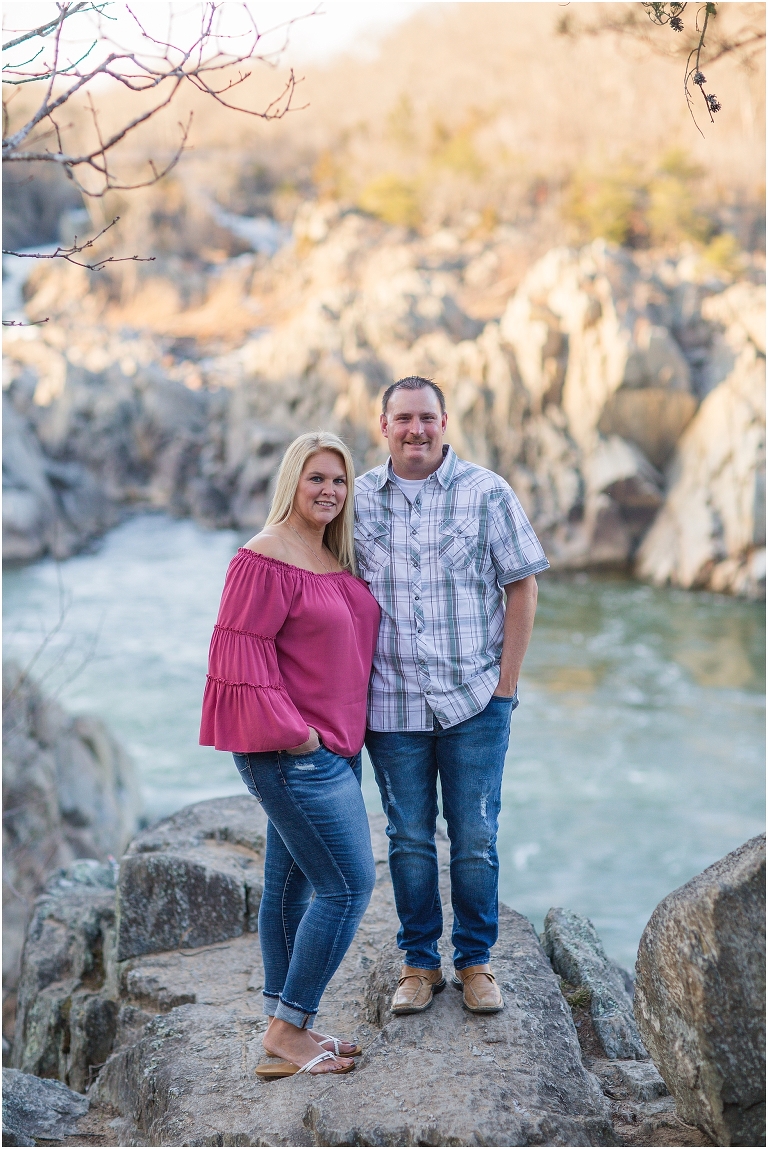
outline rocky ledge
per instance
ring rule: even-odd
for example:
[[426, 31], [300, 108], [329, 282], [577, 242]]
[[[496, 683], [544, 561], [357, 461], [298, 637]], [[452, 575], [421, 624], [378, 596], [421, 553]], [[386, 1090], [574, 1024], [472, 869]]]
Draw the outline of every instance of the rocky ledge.
[[[41, 1078], [57, 1078], [91, 1103], [74, 1130], [51, 1144], [192, 1145], [711, 1145], [689, 1097], [684, 1120], [648, 1053], [649, 1048], [673, 1091], [679, 1092], [673, 1054], [659, 1037], [647, 1039], [646, 1011], [633, 1018], [631, 977], [608, 959], [590, 922], [566, 910], [550, 910], [541, 941], [526, 918], [503, 905], [493, 962], [508, 1008], [489, 1018], [468, 1014], [450, 985], [425, 1015], [396, 1019], [387, 1010], [400, 962], [382, 816], [370, 818], [379, 879], [368, 911], [349, 952], [324, 997], [319, 1023], [324, 1031], [357, 1038], [364, 1050], [354, 1074], [339, 1078], [303, 1078], [264, 1083], [254, 1076], [266, 1022], [261, 1012], [262, 967], [256, 933], [263, 861], [264, 815], [255, 800], [247, 796], [197, 803], [137, 836], [122, 861], [117, 882], [110, 867], [78, 865], [55, 876], [37, 902], [25, 945], [13, 1061], [20, 1073], [8, 1084], [9, 1094]], [[730, 941], [748, 922], [728, 858], [715, 875], [702, 875], [712, 904], [711, 882], [731, 882]], [[653, 937], [645, 938], [644, 965], [662, 983]], [[17, 1105], [13, 1120], [17, 1144], [34, 1144], [33, 1128], [24, 1129]], [[447, 842], [440, 841], [441, 866], [447, 881]], [[759, 840], [745, 847], [759, 860]], [[747, 1144], [737, 1137], [717, 1144]]]

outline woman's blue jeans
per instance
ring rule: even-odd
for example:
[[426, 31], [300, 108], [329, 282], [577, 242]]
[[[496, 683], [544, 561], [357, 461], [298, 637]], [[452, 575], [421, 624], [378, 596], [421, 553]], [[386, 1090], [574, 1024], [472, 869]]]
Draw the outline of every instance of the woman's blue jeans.
[[301, 756], [282, 752], [234, 754], [235, 763], [250, 793], [259, 800], [268, 816], [263, 895], [259, 913], [259, 934], [264, 966], [264, 1012], [301, 1028], [311, 1027], [324, 990], [343, 959], [367, 907], [376, 880], [368, 821], [360, 786], [361, 762], [359, 754], [350, 759], [337, 756], [324, 747]]
[[498, 857], [496, 847], [504, 761], [508, 745], [511, 713], [518, 706], [517, 694], [512, 698], [492, 697], [483, 712], [452, 727], [423, 732], [367, 732], [366, 741], [388, 822], [389, 862], [399, 920], [398, 947], [405, 952], [405, 963], [418, 968], [437, 969], [440, 965], [438, 942], [443, 930], [442, 908], [438, 885], [438, 862], [435, 841], [438, 775], [450, 845], [451, 898], [455, 917], [452, 934], [455, 969], [489, 962], [490, 950], [498, 938]]

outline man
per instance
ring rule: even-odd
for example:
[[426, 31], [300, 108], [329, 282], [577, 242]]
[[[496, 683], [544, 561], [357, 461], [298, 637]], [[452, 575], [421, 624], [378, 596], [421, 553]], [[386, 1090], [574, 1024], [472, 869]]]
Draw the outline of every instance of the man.
[[492, 472], [462, 460], [444, 442], [447, 418], [443, 393], [431, 380], [414, 377], [399, 380], [385, 391], [380, 423], [391, 457], [357, 481], [355, 541], [359, 569], [381, 607], [382, 617], [370, 689], [366, 742], [388, 820], [389, 860], [400, 926], [398, 945], [406, 956], [391, 1007], [395, 1014], [422, 1012], [445, 985], [437, 945], [443, 929], [435, 839], [438, 776], [450, 842], [454, 961], [453, 984], [462, 989], [465, 1007], [476, 1013], [494, 1013], [505, 1006], [490, 966], [490, 950], [498, 937], [498, 861], [496, 842], [503, 768], [512, 711], [518, 706], [517, 682], [533, 625], [537, 596], [536, 574], [550, 565], [510, 485]]

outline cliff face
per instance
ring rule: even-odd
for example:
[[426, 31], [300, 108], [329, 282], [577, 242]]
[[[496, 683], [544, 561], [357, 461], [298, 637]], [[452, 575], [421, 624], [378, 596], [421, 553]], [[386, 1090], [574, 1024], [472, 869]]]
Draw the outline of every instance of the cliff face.
[[137, 782], [131, 762], [100, 721], [89, 716], [71, 717], [52, 700], [46, 697], [18, 666], [7, 662], [3, 668], [3, 958], [4, 1032], [12, 1028], [22, 946], [35, 901], [52, 871], [78, 864], [82, 870], [82, 880], [88, 882], [93, 867], [110, 872], [109, 866], [98, 867], [112, 855], [119, 856], [138, 827], [141, 808]]
[[124, 505], [162, 506], [213, 525], [259, 526], [282, 449], [295, 434], [317, 425], [335, 429], [349, 441], [361, 469], [384, 458], [378, 426], [379, 397], [387, 384], [406, 374], [425, 374], [445, 387], [449, 408], [449, 439], [458, 453], [505, 475], [521, 498], [556, 568], [633, 563], [649, 581], [761, 595], [764, 575], [764, 289], [745, 280], [732, 286], [701, 278], [691, 260], [654, 260], [597, 241], [583, 250], [554, 249], [531, 268], [497, 319], [480, 319], [494, 290], [505, 291], [501, 270], [513, 242], [503, 228], [485, 239], [445, 229], [423, 239], [331, 205], [307, 205], [296, 217], [292, 241], [272, 258], [240, 256], [209, 280], [200, 306], [152, 307], [177, 291], [171, 280], [149, 280], [123, 310], [91, 296], [86, 276], [56, 268], [38, 280], [28, 311], [36, 315], [63, 298], [56, 323], [10, 341], [6, 556], [21, 561], [49, 551], [64, 555], [107, 526]]

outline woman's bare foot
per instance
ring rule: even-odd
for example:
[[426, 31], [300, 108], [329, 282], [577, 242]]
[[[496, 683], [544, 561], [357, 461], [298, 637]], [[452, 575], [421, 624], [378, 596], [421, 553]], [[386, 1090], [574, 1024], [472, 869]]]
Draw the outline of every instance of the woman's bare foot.
[[[327, 1050], [334, 1052], [333, 1041], [323, 1034], [317, 1031], [309, 1030], [310, 1034], [321, 1049]], [[359, 1048], [357, 1043], [339, 1039], [339, 1051], [341, 1056], [351, 1056], [353, 1051]]]
[[[270, 1018], [267, 1030], [262, 1040], [265, 1051], [270, 1055], [281, 1058], [301, 1067], [322, 1052], [311, 1031], [299, 1028], [277, 1018]], [[341, 1067], [348, 1068], [350, 1063], [354, 1064], [351, 1058], [340, 1056], [326, 1059], [309, 1072], [313, 1075], [336, 1071]]]
[[[321, 1049], [334, 1052], [332, 1041], [326, 1035], [314, 1030], [306, 1030]], [[354, 1042], [350, 1042], [339, 1039], [340, 1055], [348, 1057], [352, 1055], [352, 1051], [359, 1048], [358, 1044]], [[266, 1033], [269, 1034], [273, 1023], [276, 1019], [270, 1016]]]

